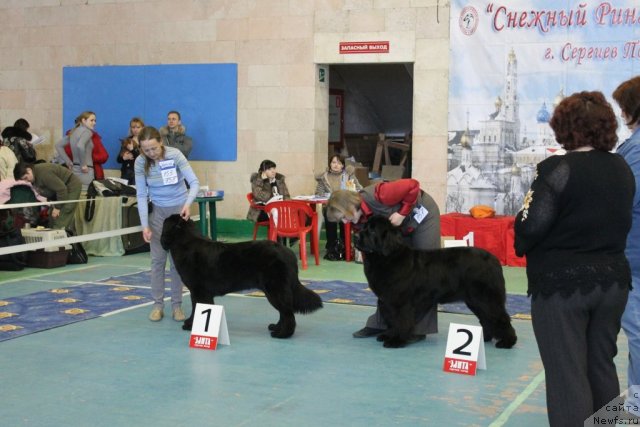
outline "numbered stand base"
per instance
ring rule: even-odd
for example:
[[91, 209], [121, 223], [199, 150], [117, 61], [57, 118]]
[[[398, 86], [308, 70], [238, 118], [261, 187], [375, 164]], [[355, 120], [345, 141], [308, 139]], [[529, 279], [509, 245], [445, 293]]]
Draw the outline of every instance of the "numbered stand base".
[[216, 305], [197, 303], [194, 312], [194, 317], [189, 344], [190, 348], [216, 350], [218, 343], [225, 345], [230, 345], [230, 344], [224, 307]]
[[196, 348], [214, 350], [217, 348], [218, 341], [217, 337], [212, 337], [195, 335], [191, 335], [190, 344], [188, 345], [192, 348]]
[[477, 364], [475, 361], [465, 360], [458, 359], [445, 357], [443, 368], [445, 372], [455, 373], [469, 375], [476, 375]]
[[443, 369], [446, 372], [476, 376], [476, 369], [486, 369], [486, 365], [483, 332], [482, 327], [474, 325], [467, 325], [451, 323], [449, 329]]

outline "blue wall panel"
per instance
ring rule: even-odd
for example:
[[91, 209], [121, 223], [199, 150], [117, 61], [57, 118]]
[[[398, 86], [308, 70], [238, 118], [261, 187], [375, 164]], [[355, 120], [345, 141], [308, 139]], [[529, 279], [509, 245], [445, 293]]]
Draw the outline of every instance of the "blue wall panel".
[[235, 161], [237, 157], [237, 64], [191, 64], [182, 65], [67, 67], [63, 68], [63, 128], [67, 130], [73, 127], [75, 117], [85, 110], [95, 111], [97, 118], [96, 131], [100, 134], [110, 155], [106, 168], [119, 169], [116, 159], [120, 145], [120, 139], [127, 135], [129, 120], [135, 116], [141, 117], [147, 125], [159, 128], [166, 125], [167, 111], [179, 110], [188, 135], [194, 139], [194, 146], [189, 159], [207, 161]]

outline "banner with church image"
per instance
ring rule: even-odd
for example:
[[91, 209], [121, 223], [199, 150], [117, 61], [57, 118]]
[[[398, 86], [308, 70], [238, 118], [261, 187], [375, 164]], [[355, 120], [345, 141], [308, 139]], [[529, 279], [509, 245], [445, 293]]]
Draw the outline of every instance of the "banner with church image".
[[[640, 73], [640, 4], [631, 0], [570, 2], [554, 0], [515, 1], [503, 2], [452, 0], [450, 16], [450, 45], [449, 132], [446, 212], [468, 213], [472, 206], [482, 204], [495, 208], [497, 214], [514, 215], [520, 210], [524, 197], [534, 177], [536, 164], [550, 156], [563, 154], [548, 123], [558, 102], [566, 95], [585, 90], [601, 90], [619, 115], [619, 111], [610, 94], [623, 81]], [[618, 136], [621, 143], [630, 133], [620, 118]]]

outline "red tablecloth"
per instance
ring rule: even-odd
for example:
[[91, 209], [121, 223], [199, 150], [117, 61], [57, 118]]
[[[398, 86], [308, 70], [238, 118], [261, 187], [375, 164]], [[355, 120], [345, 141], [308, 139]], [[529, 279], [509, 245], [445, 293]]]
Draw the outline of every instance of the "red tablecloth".
[[513, 248], [514, 242], [514, 223], [515, 217], [511, 216], [497, 216], [493, 218], [477, 219], [467, 214], [455, 213], [448, 213], [441, 216], [441, 236], [453, 236], [457, 239], [461, 239], [470, 232], [474, 232], [474, 246], [485, 249], [495, 255], [503, 265], [514, 266], [525, 266], [526, 262], [525, 258], [517, 257]]

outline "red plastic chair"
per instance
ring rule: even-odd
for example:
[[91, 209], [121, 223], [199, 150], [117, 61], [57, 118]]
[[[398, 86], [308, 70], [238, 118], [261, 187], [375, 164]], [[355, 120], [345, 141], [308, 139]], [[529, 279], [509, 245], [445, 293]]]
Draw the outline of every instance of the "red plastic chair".
[[[259, 227], [262, 226], [267, 227], [267, 236], [269, 236], [270, 227], [269, 226], [269, 220], [262, 221], [256, 221], [254, 225], [253, 234], [253, 240], [256, 240]], [[249, 192], [246, 196], [249, 203], [251, 207], [259, 210], [264, 212], [268, 214], [266, 210], [264, 205], [259, 205], [255, 203], [253, 193]]]
[[[307, 269], [306, 234], [311, 233], [311, 250], [315, 257], [315, 263], [319, 266], [319, 250], [317, 214], [306, 202], [287, 200], [269, 203], [265, 208], [269, 215], [270, 225], [269, 240], [276, 241], [278, 237], [299, 238], [300, 258], [302, 261], [302, 269]], [[311, 218], [311, 224], [307, 225], [307, 218]]]

